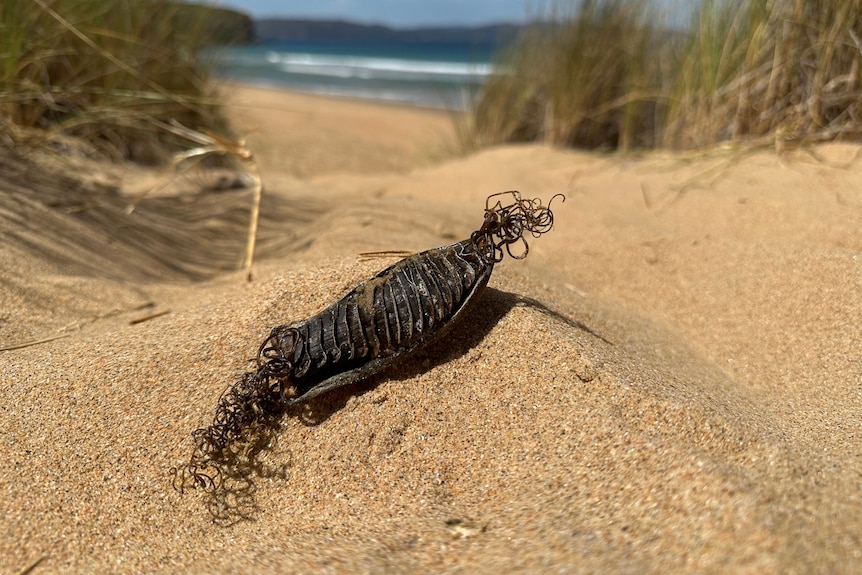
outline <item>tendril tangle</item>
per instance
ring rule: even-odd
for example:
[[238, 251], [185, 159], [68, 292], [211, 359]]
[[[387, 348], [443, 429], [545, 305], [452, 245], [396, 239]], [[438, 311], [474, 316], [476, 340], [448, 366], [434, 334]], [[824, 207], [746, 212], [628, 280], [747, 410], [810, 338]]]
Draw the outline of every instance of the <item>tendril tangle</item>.
[[[504, 256], [504, 249], [513, 259], [523, 259], [528, 255], [529, 245], [525, 237], [526, 232], [536, 238], [553, 228], [554, 217], [550, 207], [552, 202], [559, 196], [565, 202], [565, 196], [561, 194], [554, 195], [545, 207], [539, 198], [531, 199], [522, 197], [518, 191], [509, 191], [491, 195], [487, 198], [483, 225], [470, 236], [477, 248], [489, 261], [500, 262]], [[500, 196], [511, 196], [514, 201], [505, 205], [501, 202]], [[520, 252], [513, 253], [512, 246], [519, 243], [524, 247]]]

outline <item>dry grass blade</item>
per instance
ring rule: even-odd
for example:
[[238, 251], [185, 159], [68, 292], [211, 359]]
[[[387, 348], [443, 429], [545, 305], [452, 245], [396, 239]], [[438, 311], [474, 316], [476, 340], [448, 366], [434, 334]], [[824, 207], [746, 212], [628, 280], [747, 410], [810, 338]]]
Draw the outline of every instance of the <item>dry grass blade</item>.
[[[253, 263], [262, 195], [262, 180], [252, 152], [247, 146], [244, 139], [233, 140], [211, 132], [191, 129], [174, 120], [169, 123], [152, 120], [160, 128], [200, 146], [175, 154], [170, 167], [175, 172], [190, 160], [195, 162], [200, 161], [209, 156], [224, 156], [237, 160], [252, 181], [253, 196], [244, 257], [242, 267], [248, 281], [252, 280], [251, 268]], [[131, 212], [146, 193], [137, 198], [130, 206]]]
[[411, 256], [414, 252], [403, 250], [387, 250], [383, 251], [363, 252], [358, 253], [360, 259], [365, 260], [380, 258], [403, 258]]
[[164, 310], [159, 312], [153, 313], [139, 318], [133, 319], [129, 321], [129, 325], [136, 325], [169, 314], [171, 310]]
[[46, 343], [60, 339], [70, 337], [71, 334], [61, 334], [58, 335], [31, 341], [7, 345], [0, 347], [0, 351], [8, 351], [26, 348]]
[[46, 556], [41, 556], [35, 560], [28, 565], [21, 569], [22, 570], [17, 571], [15, 575], [27, 575], [33, 572], [35, 568], [45, 560]]

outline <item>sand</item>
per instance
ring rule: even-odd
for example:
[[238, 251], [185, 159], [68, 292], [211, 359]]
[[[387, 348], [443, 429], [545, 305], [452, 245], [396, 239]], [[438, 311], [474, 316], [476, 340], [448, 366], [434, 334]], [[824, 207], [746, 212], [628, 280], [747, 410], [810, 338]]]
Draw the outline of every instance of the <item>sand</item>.
[[[122, 188], [111, 209], [96, 201], [74, 210], [34, 202], [2, 205], [0, 346], [64, 337], [2, 352], [0, 434], [0, 573], [15, 573], [39, 560], [32, 573], [501, 573], [653, 572], [850, 573], [862, 562], [862, 150], [847, 143], [787, 151], [723, 148], [696, 154], [608, 155], [556, 150], [539, 145], [507, 146], [456, 156], [452, 119], [444, 113], [238, 87], [231, 96], [235, 124], [256, 152], [266, 189], [257, 265], [251, 284], [235, 269], [242, 252], [249, 191], [194, 193], [201, 179], [179, 175], [171, 192], [143, 201], [130, 216], [117, 207], [151, 174], [137, 168], [104, 168], [103, 178]], [[220, 394], [248, 364], [272, 326], [311, 315], [394, 259], [358, 257], [372, 250], [422, 250], [465, 238], [480, 224], [486, 195], [511, 188], [546, 199], [563, 192], [567, 202], [555, 205], [556, 228], [530, 244], [529, 257], [499, 264], [482, 299], [450, 337], [375, 378], [319, 399], [304, 412], [286, 416], [261, 454], [248, 518], [229, 526], [214, 525], [199, 491], [174, 492], [168, 470], [189, 458], [192, 430], [209, 423]], [[0, 191], [35, 185], [33, 171], [0, 178]], [[219, 206], [203, 223], [191, 215]]]

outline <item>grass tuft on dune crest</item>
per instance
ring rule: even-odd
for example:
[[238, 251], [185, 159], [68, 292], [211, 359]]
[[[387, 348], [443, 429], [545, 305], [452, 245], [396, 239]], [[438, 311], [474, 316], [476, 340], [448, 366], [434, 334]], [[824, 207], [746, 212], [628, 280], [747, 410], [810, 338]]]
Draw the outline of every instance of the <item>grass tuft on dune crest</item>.
[[465, 138], [471, 146], [541, 140], [556, 145], [586, 148], [700, 148], [726, 141], [767, 141], [779, 148], [787, 143], [859, 138], [862, 134], [862, 0], [704, 0], [686, 31], [674, 30], [668, 16], [659, 14], [655, 4], [642, 0], [584, 0], [565, 9], [558, 6], [545, 23], [534, 25], [503, 61], [510, 73], [493, 78], [486, 86], [472, 114]]
[[223, 129], [224, 123], [220, 116], [204, 48], [211, 39], [212, 29], [206, 11], [166, 0], [5, 0], [0, 6], [0, 123], [4, 123], [6, 145], [16, 145], [23, 134], [43, 139], [56, 135], [80, 137], [116, 159], [131, 159], [148, 163], [165, 160], [173, 143], [173, 136], [158, 129], [154, 122], [173, 120], [195, 128]]

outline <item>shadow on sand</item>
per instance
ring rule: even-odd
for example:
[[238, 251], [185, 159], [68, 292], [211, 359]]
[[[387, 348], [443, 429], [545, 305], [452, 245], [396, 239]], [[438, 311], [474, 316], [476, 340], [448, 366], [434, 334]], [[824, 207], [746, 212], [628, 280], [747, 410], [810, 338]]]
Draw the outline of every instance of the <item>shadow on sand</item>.
[[549, 308], [535, 299], [487, 287], [475, 305], [466, 310], [455, 329], [447, 331], [447, 337], [422, 347], [398, 364], [358, 383], [338, 389], [312, 399], [308, 403], [286, 409], [281, 413], [255, 425], [244, 439], [246, 444], [242, 456], [220, 470], [221, 482], [218, 488], [207, 493], [206, 503], [215, 523], [225, 525], [254, 520], [258, 510], [255, 502], [256, 478], [279, 477], [287, 480], [290, 461], [275, 466], [262, 463], [260, 455], [278, 440], [281, 419], [284, 415], [299, 417], [307, 425], [319, 425], [344, 408], [351, 397], [364, 395], [386, 380], [406, 380], [457, 359], [466, 354], [484, 339], [499, 321], [513, 308], [519, 306], [529, 307], [571, 327], [585, 332], [609, 344], [608, 340], [577, 321]]

